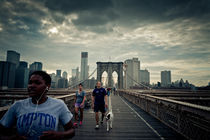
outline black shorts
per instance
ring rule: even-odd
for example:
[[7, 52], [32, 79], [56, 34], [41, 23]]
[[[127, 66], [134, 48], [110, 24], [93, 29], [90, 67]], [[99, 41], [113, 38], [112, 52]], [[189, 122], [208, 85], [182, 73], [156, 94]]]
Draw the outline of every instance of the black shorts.
[[105, 113], [105, 104], [97, 105], [96, 103], [94, 106], [94, 112], [99, 112], [99, 111], [103, 113]]

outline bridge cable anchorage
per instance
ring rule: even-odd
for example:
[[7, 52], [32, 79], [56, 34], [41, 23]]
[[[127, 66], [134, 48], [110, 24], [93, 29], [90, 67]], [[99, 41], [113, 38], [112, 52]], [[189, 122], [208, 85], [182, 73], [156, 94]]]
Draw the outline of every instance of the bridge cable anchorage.
[[121, 96], [119, 96], [124, 103], [138, 116], [151, 130], [162, 140], [165, 140], [165, 138], [160, 135], [147, 121], [143, 118], [142, 118], [140, 114], [133, 109], [127, 102], [123, 100]]
[[123, 69], [123, 71], [126, 73], [126, 77], [127, 76], [136, 83], [141, 86], [145, 87], [150, 90], [152, 90], [152, 88], [142, 83], [137, 82], [137, 81], [130, 76], [126, 71], [126, 70]]
[[89, 75], [87, 79], [81, 80], [76, 83], [73, 85], [69, 86], [66, 90], [68, 90], [74, 87], [75, 87], [81, 83], [85, 82], [86, 81], [96, 72], [97, 68], [95, 68], [93, 72]]

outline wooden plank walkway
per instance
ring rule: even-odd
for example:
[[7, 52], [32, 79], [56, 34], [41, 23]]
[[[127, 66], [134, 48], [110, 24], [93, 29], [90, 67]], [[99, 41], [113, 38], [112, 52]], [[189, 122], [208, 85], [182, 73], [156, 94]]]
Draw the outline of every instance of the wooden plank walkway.
[[111, 96], [113, 115], [114, 113], [113, 129], [111, 129], [109, 133], [106, 130], [106, 121], [102, 126], [101, 124], [99, 130], [95, 130], [95, 115], [92, 109], [86, 109], [84, 112], [84, 118], [83, 125], [78, 127], [76, 130], [76, 134], [73, 140], [85, 140], [89, 139], [96, 140], [125, 140], [130, 139], [128, 140], [145, 139], [186, 139], [168, 127], [163, 124], [158, 120], [154, 118], [147, 113], [142, 110], [138, 107], [136, 105], [132, 104], [119, 96], [115, 96], [113, 95]]

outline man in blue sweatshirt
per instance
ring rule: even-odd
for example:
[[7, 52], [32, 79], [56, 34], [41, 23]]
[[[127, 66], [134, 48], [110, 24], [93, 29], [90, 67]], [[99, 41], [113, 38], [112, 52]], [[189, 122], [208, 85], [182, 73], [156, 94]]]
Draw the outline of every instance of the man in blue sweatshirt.
[[105, 115], [105, 108], [108, 108], [107, 98], [107, 94], [105, 89], [101, 87], [101, 82], [97, 82], [96, 86], [98, 86], [93, 90], [92, 97], [92, 108], [94, 109], [96, 122], [96, 127], [94, 128], [99, 129], [99, 112], [98, 114], [99, 110], [102, 114], [101, 124], [103, 124], [103, 120]]

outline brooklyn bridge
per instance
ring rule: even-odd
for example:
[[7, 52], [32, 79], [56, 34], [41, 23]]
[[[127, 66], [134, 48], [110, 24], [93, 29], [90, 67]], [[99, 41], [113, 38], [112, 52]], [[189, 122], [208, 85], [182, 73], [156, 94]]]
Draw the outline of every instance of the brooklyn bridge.
[[[169, 89], [152, 89], [146, 86], [144, 89], [123, 89], [123, 82], [122, 78], [123, 70], [123, 63], [105, 62], [107, 63], [97, 62], [97, 80], [101, 82], [101, 76], [104, 71], [107, 71], [108, 75], [108, 87], [113, 86], [110, 84], [112, 71], [116, 71], [118, 74], [118, 89], [112, 92], [110, 96], [112, 109], [114, 116], [113, 127], [108, 133], [106, 130], [106, 124], [101, 125], [99, 130], [95, 130], [95, 124], [94, 113], [90, 106], [91, 104], [91, 96], [93, 89], [85, 89], [87, 99], [85, 105], [84, 118], [83, 125], [76, 129], [76, 134], [74, 138], [75, 140], [90, 139], [102, 140], [111, 139], [115, 140], [122, 139], [132, 139], [130, 140], [139, 139], [181, 139], [210, 140], [210, 92], [206, 90], [195, 91], [180, 89], [175, 90]], [[28, 97], [26, 89], [7, 89], [9, 90], [0, 91], [0, 119], [10, 107], [11, 104], [18, 100], [24, 99]], [[49, 89], [48, 96], [59, 99], [64, 101], [73, 114], [74, 110], [74, 103], [75, 89], [67, 88], [69, 89]], [[59, 131], [64, 131], [61, 126]]]
[[[112, 108], [114, 116], [113, 128], [110, 132], [106, 132], [106, 128], [105, 124], [98, 130], [93, 129], [95, 126], [94, 113], [90, 106], [92, 90], [86, 90], [87, 94], [87, 98], [84, 116], [83, 126], [76, 129], [76, 136], [72, 139], [98, 139], [102, 140], [109, 139], [201, 139], [210, 140], [210, 96], [209, 91], [199, 91], [195, 93], [190, 91], [172, 90], [130, 90], [118, 89], [115, 94], [111, 93]], [[55, 98], [63, 100], [68, 106], [71, 111], [74, 112], [74, 102], [75, 90], [50, 90], [48, 95]], [[2, 91], [0, 93], [1, 104], [11, 103], [17, 100], [24, 99], [28, 97], [26, 90], [16, 90]], [[0, 118], [9, 109], [10, 105], [0, 107]]]

